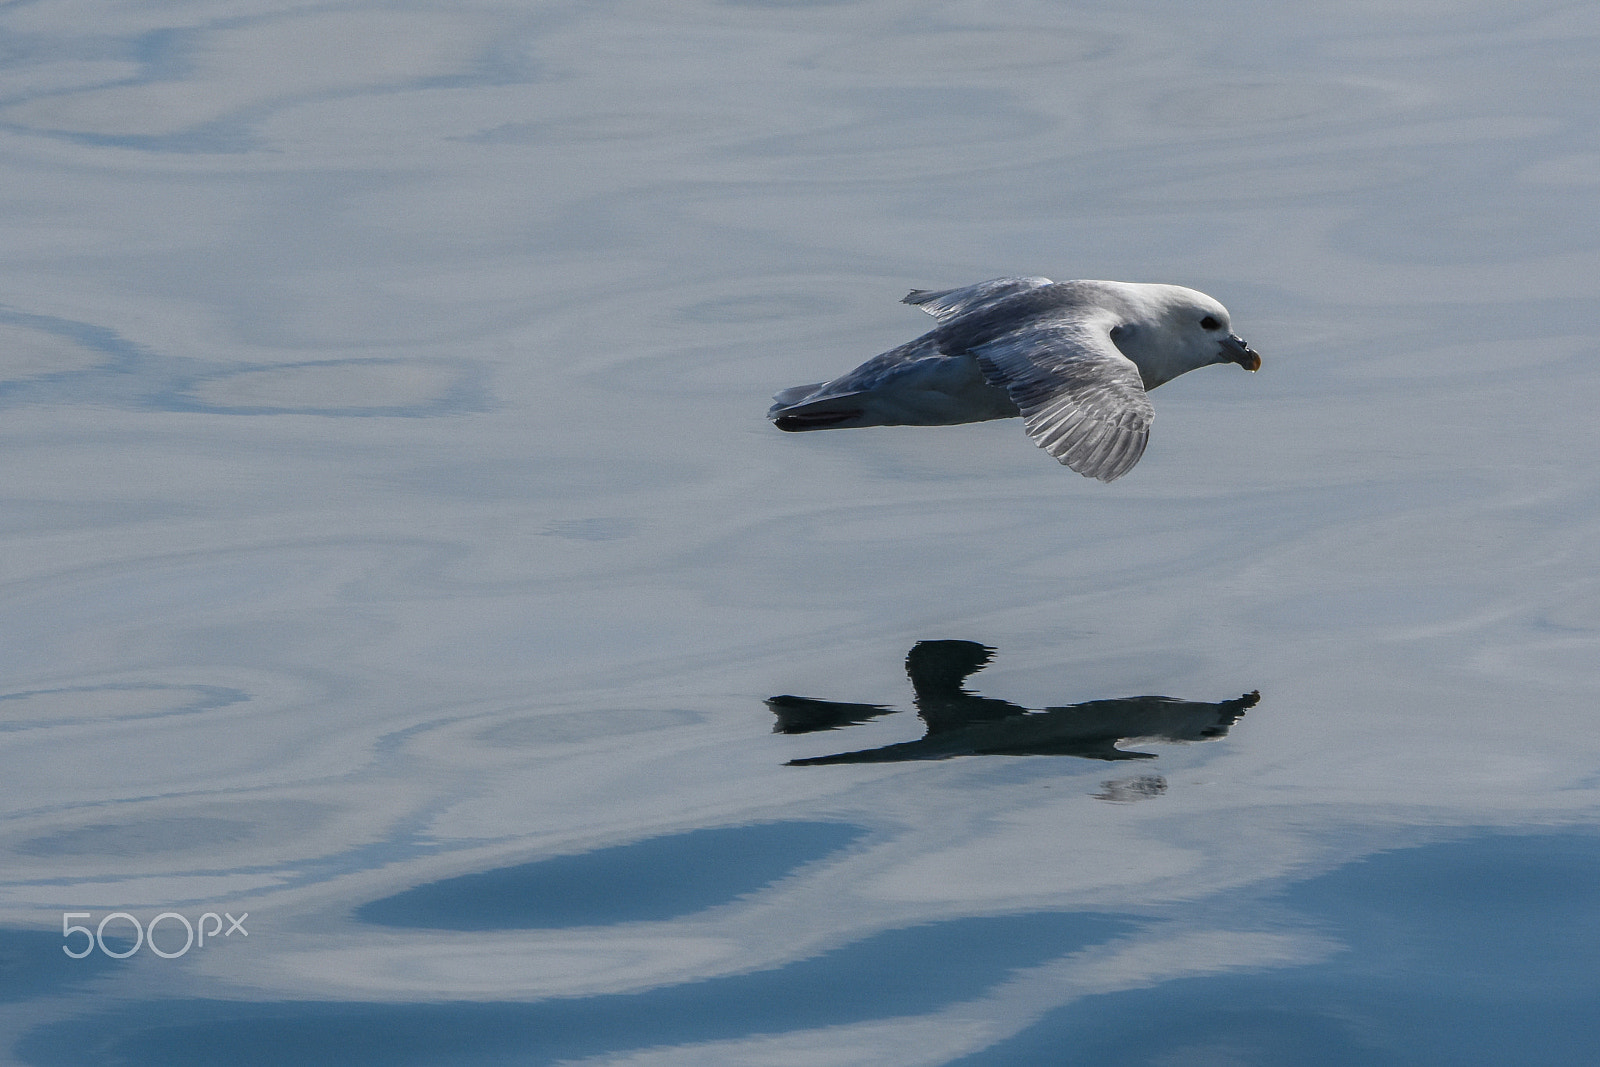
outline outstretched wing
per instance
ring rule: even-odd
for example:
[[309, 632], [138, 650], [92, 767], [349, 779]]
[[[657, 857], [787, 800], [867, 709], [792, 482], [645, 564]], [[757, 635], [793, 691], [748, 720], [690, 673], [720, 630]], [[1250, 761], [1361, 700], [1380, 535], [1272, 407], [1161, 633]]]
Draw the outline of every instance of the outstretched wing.
[[1054, 284], [1050, 279], [1041, 277], [1002, 277], [955, 289], [942, 291], [912, 290], [901, 302], [917, 306], [934, 317], [942, 324], [958, 316], [1024, 291]]
[[1055, 318], [1029, 325], [971, 349], [990, 384], [1004, 388], [1023, 413], [1027, 435], [1061, 463], [1083, 475], [1109, 482], [1123, 475], [1138, 462], [1146, 446], [1153, 413], [1137, 366], [1117, 349], [1109, 335], [1109, 323], [1094, 318]]

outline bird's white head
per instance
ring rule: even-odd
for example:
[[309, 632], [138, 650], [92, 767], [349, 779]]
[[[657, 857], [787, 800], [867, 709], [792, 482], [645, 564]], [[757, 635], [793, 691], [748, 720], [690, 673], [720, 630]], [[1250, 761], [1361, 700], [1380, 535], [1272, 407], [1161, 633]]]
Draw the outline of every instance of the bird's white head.
[[1113, 342], [1139, 368], [1147, 391], [1197, 367], [1220, 363], [1235, 363], [1253, 372], [1260, 367], [1260, 356], [1232, 331], [1229, 313], [1221, 303], [1201, 292], [1176, 285], [1120, 283], [1125, 310], [1121, 322], [1110, 330]]

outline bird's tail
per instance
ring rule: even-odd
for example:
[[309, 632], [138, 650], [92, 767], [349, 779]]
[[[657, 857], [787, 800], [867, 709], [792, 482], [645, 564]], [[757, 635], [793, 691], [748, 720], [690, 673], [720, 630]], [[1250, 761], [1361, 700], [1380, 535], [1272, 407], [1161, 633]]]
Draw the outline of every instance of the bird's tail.
[[[850, 425], [862, 416], [861, 392], [852, 392], [815, 397], [809, 392], [800, 392], [806, 389], [816, 391], [818, 385], [785, 390], [774, 397], [778, 402], [770, 409], [768, 415], [779, 429], [792, 432]], [[785, 403], [785, 398], [797, 393], [797, 402]]]

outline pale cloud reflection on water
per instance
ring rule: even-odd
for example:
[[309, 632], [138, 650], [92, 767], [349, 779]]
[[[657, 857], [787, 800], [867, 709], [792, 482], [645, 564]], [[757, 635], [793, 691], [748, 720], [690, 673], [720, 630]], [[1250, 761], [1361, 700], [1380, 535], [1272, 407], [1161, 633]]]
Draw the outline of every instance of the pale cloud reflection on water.
[[[1600, 515], [1596, 437], [1597, 168], [1590, 78], [1600, 25], [1580, 7], [1346, 3], [1311, 11], [1221, 0], [1178, 11], [1141, 5], [813, 3], [293, 8], [274, 3], [101, 8], [48, 0], [0, 8], [0, 449], [0, 1038], [18, 1063], [1032, 1063], [1067, 1045], [1092, 1062], [1502, 1062], [1594, 1059], [1583, 913], [1593, 902]], [[761, 418], [772, 390], [849, 367], [922, 327], [899, 295], [1008, 273], [1181, 282], [1218, 295], [1265, 362], [1256, 376], [1211, 369], [1164, 387], [1149, 453], [1114, 487], [1086, 483], [1028, 447], [1018, 424], [778, 435]], [[978, 689], [1016, 709], [1069, 710], [1151, 693], [1200, 704], [1261, 694], [1219, 734], [1153, 730], [1135, 770], [1068, 752], [791, 768], [786, 762], [916, 744], [931, 719], [860, 711], [845, 731], [772, 733], [775, 693], [906, 708], [905, 652], [928, 640], [993, 648]], [[166, 960], [60, 957], [62, 913], [200, 914], [249, 912], [250, 934]]]

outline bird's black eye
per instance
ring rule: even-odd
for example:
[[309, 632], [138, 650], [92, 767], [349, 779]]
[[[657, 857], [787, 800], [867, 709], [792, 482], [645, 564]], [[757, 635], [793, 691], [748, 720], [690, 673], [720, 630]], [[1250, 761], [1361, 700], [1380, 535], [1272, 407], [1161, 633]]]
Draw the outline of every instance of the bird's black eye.
[[1200, 325], [1205, 329], [1209, 331], [1220, 329], [1221, 323], [1213, 316], [1207, 315], [1200, 320]]

